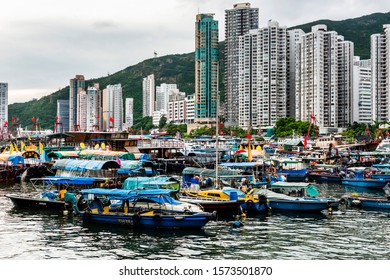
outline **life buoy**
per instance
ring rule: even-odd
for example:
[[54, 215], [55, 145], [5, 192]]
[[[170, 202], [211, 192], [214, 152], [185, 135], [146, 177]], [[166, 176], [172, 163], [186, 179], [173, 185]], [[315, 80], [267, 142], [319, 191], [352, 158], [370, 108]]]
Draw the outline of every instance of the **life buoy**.
[[276, 175], [276, 168], [273, 166], [269, 166], [268, 170], [267, 171], [268, 174]]

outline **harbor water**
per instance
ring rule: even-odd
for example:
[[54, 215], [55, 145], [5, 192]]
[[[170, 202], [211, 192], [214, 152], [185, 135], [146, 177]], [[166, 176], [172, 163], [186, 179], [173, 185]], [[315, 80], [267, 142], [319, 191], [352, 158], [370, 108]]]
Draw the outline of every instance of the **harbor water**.
[[[79, 217], [60, 213], [46, 213], [15, 209], [11, 201], [3, 195], [16, 192], [17, 188], [14, 186], [1, 186], [0, 191], [0, 260], [47, 260], [51, 259], [66, 260], [101, 259], [108, 260], [142, 259], [159, 260], [181, 260], [185, 259], [214, 260], [236, 259], [241, 260], [259, 259], [272, 260], [390, 260], [390, 212], [345, 208], [334, 211], [331, 215], [327, 213], [313, 214], [297, 214], [277, 213], [248, 217], [244, 222], [244, 226], [238, 229], [233, 229], [227, 220], [209, 222], [202, 230], [195, 231], [177, 230], [140, 230], [102, 225], [84, 224]], [[340, 197], [344, 194], [356, 191], [348, 190], [340, 185], [321, 184], [318, 188], [324, 194]]]

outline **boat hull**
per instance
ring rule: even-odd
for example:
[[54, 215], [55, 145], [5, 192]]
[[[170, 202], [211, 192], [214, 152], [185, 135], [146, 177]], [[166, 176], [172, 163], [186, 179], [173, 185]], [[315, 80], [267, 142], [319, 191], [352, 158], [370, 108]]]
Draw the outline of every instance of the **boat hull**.
[[10, 199], [16, 208], [28, 209], [35, 210], [41, 210], [60, 211], [67, 210], [68, 205], [69, 204], [63, 201], [51, 200], [45, 199], [31, 198], [15, 195], [7, 194], [9, 195], [5, 195], [6, 197]]
[[355, 179], [343, 179], [342, 181], [342, 185], [349, 186], [365, 188], [367, 188], [382, 189], [387, 186], [388, 182], [384, 180], [362, 179], [363, 180]]
[[338, 206], [338, 204], [335, 200], [334, 202], [325, 200], [282, 200], [274, 199], [269, 202], [272, 211], [277, 210], [291, 211], [310, 212], [320, 212], [324, 210], [328, 210], [330, 208], [334, 208]]
[[114, 225], [120, 225], [133, 227], [138, 228], [180, 228], [185, 229], [194, 228], [200, 228], [204, 227], [211, 217], [210, 215], [206, 214], [180, 215], [155, 215], [145, 216], [137, 214], [116, 214], [112, 213], [104, 214], [100, 213], [80, 212], [80, 216], [82, 217], [84, 222], [93, 222]]

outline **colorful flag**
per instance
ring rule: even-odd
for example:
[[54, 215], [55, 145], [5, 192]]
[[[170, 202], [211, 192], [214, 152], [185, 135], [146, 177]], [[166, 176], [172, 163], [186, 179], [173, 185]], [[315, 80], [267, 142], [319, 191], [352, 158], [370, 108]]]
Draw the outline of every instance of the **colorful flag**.
[[35, 120], [35, 117], [34, 116], [31, 118], [32, 122], [36, 121]]
[[305, 135], [304, 138], [304, 144], [303, 142], [305, 148], [307, 145], [307, 135]]
[[251, 135], [249, 131], [248, 131], [247, 135], [247, 139], [251, 139]]
[[112, 123], [114, 123], [114, 120], [112, 116], [110, 116], [109, 121]]
[[116, 158], [116, 162], [120, 165], [121, 165], [121, 161], [119, 157], [117, 155]]

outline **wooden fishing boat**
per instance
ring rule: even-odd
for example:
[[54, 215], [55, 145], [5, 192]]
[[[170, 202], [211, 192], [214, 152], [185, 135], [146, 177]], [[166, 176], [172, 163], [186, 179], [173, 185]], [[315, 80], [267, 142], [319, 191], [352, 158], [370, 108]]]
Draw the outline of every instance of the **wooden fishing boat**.
[[10, 199], [15, 207], [18, 208], [34, 210], [43, 210], [58, 211], [62, 211], [67, 210], [69, 206], [67, 202], [56, 199], [50, 199], [47, 197], [42, 197], [41, 195], [35, 196], [29, 196], [17, 194], [7, 194], [6, 197]]
[[341, 204], [348, 206], [354, 206], [362, 208], [370, 208], [377, 209], [390, 210], [390, 196], [366, 196], [355, 194], [351, 194], [353, 195], [347, 195], [342, 197], [340, 201]]
[[325, 210], [332, 210], [338, 207], [339, 203], [337, 199], [330, 197], [328, 198], [318, 197], [319, 192], [313, 184], [297, 182], [275, 182], [268, 188], [261, 188], [254, 191], [252, 195], [264, 195], [269, 200], [269, 204], [273, 212], [276, 210], [310, 212], [319, 212]]
[[[201, 228], [216, 215], [201, 211], [190, 211], [190, 209], [184, 207], [179, 209], [182, 203], [166, 196], [168, 190], [159, 189], [139, 191], [132, 191], [120, 189], [113, 189], [109, 190], [96, 188], [98, 189], [81, 190], [82, 196], [78, 204], [78, 212], [84, 222], [94, 222], [117, 225], [122, 225], [140, 228]], [[118, 204], [118, 201], [124, 206], [120, 208], [117, 207], [109, 209], [111, 204]], [[154, 198], [153, 203], [154, 207], [147, 203], [145, 203], [145, 199], [151, 199]]]
[[356, 169], [355, 167], [355, 175], [354, 177], [344, 178], [342, 180], [342, 185], [345, 186], [357, 187], [361, 188], [376, 189], [381, 189], [385, 188], [388, 184], [388, 181], [383, 179], [373, 179], [366, 176], [365, 175], [365, 170], [361, 169]]

